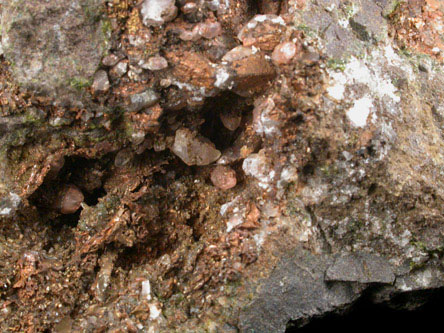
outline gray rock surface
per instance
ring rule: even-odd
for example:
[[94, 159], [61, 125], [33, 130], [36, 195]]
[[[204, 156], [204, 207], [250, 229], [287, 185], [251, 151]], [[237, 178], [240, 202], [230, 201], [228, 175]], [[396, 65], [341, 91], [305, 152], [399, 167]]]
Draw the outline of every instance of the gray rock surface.
[[108, 47], [108, 40], [110, 36], [109, 24], [102, 19], [103, 11], [103, 0], [74, 1], [70, 0], [51, 1], [41, 0], [32, 1], [12, 0], [4, 2], [2, 10], [1, 29], [2, 44], [5, 57], [10, 61], [13, 74], [16, 82], [25, 88], [36, 93], [59, 97], [88, 86], [92, 83], [92, 77]]
[[145, 91], [131, 95], [130, 98], [130, 103], [126, 109], [130, 112], [136, 112], [153, 105], [159, 100], [159, 97], [157, 93], [152, 89], [147, 89]]
[[328, 267], [325, 278], [326, 281], [344, 281], [364, 283], [379, 283], [392, 284], [395, 280], [395, 275], [393, 271], [392, 265], [390, 265], [386, 259], [366, 253], [354, 253], [350, 254], [343, 254], [336, 258], [331, 266]]
[[387, 22], [382, 16], [381, 6], [380, 8], [377, 3], [370, 1], [363, 1], [360, 5], [359, 10], [349, 19], [349, 23], [354, 31], [358, 36], [361, 40], [379, 42], [387, 36]]
[[365, 287], [355, 284], [336, 282], [329, 284], [324, 281], [325, 270], [332, 264], [332, 259], [323, 255], [314, 255], [302, 249], [296, 249], [293, 253], [281, 259], [269, 278], [262, 282], [255, 298], [243, 311], [240, 315], [241, 331], [251, 333], [284, 332], [289, 321], [302, 321], [345, 307], [357, 299]]
[[92, 88], [94, 91], [101, 92], [105, 92], [110, 89], [110, 85], [107, 72], [103, 70], [100, 70], [95, 73], [93, 81]]

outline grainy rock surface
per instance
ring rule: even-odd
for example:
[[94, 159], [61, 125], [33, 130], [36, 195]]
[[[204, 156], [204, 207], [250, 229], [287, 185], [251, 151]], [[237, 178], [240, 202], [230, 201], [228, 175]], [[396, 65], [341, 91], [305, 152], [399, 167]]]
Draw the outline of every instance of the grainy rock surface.
[[6, 332], [43, 331], [66, 332], [114, 331], [145, 332], [283, 332], [291, 325], [299, 326], [332, 312], [342, 313], [364, 294], [371, 300], [399, 308], [414, 308], [438, 288], [444, 288], [444, 140], [443, 7], [440, 1], [340, 0], [187, 1], [183, 0], [43, 1], [6, 0], [1, 2], [0, 101], [0, 330]]
[[29, 91], [60, 97], [64, 94], [91, 84], [91, 79], [99, 64], [102, 57], [107, 50], [110, 33], [109, 22], [103, 19], [103, 0], [73, 1], [69, 0], [53, 1], [40, 0], [32, 1], [12, 0], [3, 2], [2, 8], [1, 31], [3, 52], [5, 57], [10, 63], [10, 68], [15, 81]]

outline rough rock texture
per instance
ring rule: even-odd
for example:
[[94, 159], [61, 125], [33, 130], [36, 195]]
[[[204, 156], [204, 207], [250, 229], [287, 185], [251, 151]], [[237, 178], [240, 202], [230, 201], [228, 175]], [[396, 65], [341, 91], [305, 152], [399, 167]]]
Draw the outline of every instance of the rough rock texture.
[[395, 277], [392, 266], [383, 258], [366, 253], [361, 254], [359, 253], [353, 253], [351, 254], [343, 254], [336, 258], [334, 263], [327, 269], [325, 276], [325, 281], [346, 281], [366, 283], [380, 283], [393, 284]]
[[40, 0], [34, 1], [13, 0], [5, 1], [2, 9], [1, 30], [3, 52], [5, 57], [10, 63], [10, 69], [16, 82], [29, 91], [61, 97], [66, 93], [76, 88], [81, 88], [86, 85], [90, 85], [90, 81], [99, 64], [102, 57], [108, 46], [107, 41], [111, 32], [107, 22], [102, 19], [103, 5], [103, 0], [73, 1], [69, 0], [53, 1]]
[[291, 325], [299, 326], [331, 312], [343, 312], [364, 294], [374, 301], [398, 308], [415, 308], [437, 289], [444, 287], [444, 153], [443, 7], [440, 1], [340, 0], [187, 1], [183, 0], [43, 1], [1, 1], [0, 103], [0, 331], [44, 331], [213, 332], [283, 332]]
[[245, 308], [240, 317], [240, 330], [246, 332], [266, 332], [285, 331], [287, 323], [291, 320], [295, 321], [321, 315], [350, 304], [357, 299], [364, 288], [357, 284], [336, 283], [330, 286], [324, 281], [324, 273], [332, 263], [328, 256], [314, 256], [309, 252], [302, 249], [294, 249], [291, 255], [282, 257], [280, 264], [262, 284], [257, 297]]

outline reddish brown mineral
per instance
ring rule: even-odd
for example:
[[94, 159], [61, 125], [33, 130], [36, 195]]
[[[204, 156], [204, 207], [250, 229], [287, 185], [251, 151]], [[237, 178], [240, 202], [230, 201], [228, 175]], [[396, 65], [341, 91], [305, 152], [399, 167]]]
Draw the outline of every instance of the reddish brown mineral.
[[235, 131], [239, 126], [241, 122], [242, 118], [241, 114], [234, 112], [224, 112], [220, 114], [220, 118], [225, 128], [226, 128], [231, 131]]
[[241, 96], [248, 96], [264, 89], [269, 81], [275, 77], [275, 70], [271, 64], [266, 58], [264, 54], [257, 52], [257, 53], [232, 63], [232, 67], [235, 69], [236, 75], [234, 91]]
[[239, 40], [241, 40], [244, 46], [254, 46], [262, 50], [271, 51], [279, 43], [286, 28], [284, 20], [279, 16], [268, 14], [270, 15], [257, 15], [244, 26], [238, 35]]
[[236, 176], [236, 172], [232, 169], [230, 167], [226, 166], [219, 165], [212, 171], [211, 176], [211, 180], [214, 185], [220, 189], [225, 190], [231, 189], [232, 188], [236, 186], [237, 182]]
[[64, 186], [60, 192], [59, 198], [57, 200], [56, 204], [59, 211], [63, 214], [72, 214], [76, 212], [80, 208], [81, 204], [84, 200], [84, 196], [78, 187], [74, 185], [70, 184]]
[[272, 54], [272, 59], [274, 63], [278, 65], [290, 63], [296, 54], [297, 50], [296, 44], [291, 42], [286, 42], [279, 44], [274, 50]]

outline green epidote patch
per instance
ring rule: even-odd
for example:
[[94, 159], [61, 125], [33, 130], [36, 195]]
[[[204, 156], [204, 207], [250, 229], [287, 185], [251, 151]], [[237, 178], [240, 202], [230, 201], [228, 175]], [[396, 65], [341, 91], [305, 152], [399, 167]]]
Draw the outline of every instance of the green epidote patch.
[[69, 85], [74, 88], [78, 90], [83, 90], [83, 89], [91, 86], [92, 82], [92, 80], [90, 79], [79, 77], [74, 77], [69, 80]]
[[342, 59], [334, 59], [332, 58], [328, 60], [327, 63], [328, 68], [335, 70], [337, 70], [344, 71], [346, 66], [346, 61]]

